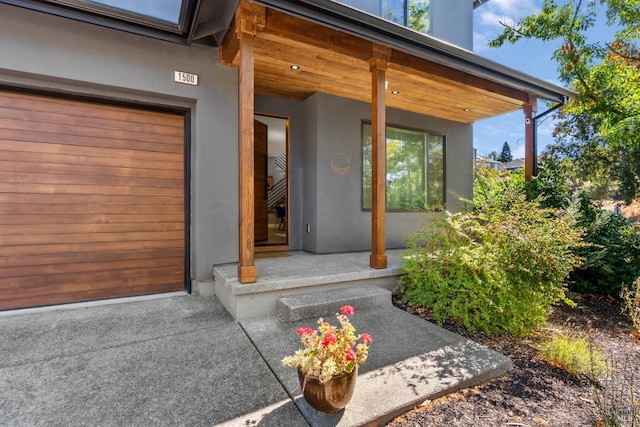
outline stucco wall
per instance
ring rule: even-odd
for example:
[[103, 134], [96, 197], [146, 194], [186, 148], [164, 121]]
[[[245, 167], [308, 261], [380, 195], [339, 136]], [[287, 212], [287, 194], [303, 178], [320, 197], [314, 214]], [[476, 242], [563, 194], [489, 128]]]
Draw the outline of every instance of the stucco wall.
[[471, 51], [473, 48], [473, 2], [470, 0], [432, 0], [431, 15], [432, 35], [437, 38]]
[[[430, 35], [439, 39], [469, 50], [473, 50], [473, 2], [470, 0], [431, 0], [430, 6], [431, 22], [431, 28]], [[375, 16], [380, 16], [382, 12], [381, 7], [381, 1], [377, 0], [342, 0], [341, 2], [359, 10], [366, 12]]]
[[[292, 248], [297, 249], [300, 241], [304, 250], [320, 253], [369, 250], [371, 234], [371, 213], [361, 210], [362, 183], [361, 132], [362, 121], [370, 120], [370, 104], [317, 93], [302, 103], [267, 97], [256, 97], [256, 111], [291, 117], [291, 154], [290, 165], [296, 169], [300, 163], [302, 170], [296, 170], [292, 188], [290, 210]], [[459, 210], [464, 206], [461, 197], [470, 199], [472, 176], [472, 126], [392, 109], [387, 110], [387, 123], [410, 128], [422, 129], [447, 134], [446, 178], [447, 184], [447, 205], [450, 210]], [[425, 219], [421, 214], [404, 212], [388, 212], [386, 221], [387, 247], [391, 248], [404, 247], [406, 236], [420, 227]], [[345, 156], [349, 159], [350, 165], [348, 172], [342, 175], [332, 169], [331, 164], [345, 161]], [[308, 223], [311, 232], [305, 231]], [[295, 206], [298, 200], [303, 206]]]
[[[212, 264], [237, 261], [238, 254], [237, 125], [237, 69], [219, 66], [217, 62], [217, 49], [197, 46], [187, 47], [56, 17], [0, 3], [0, 84], [25, 86], [47, 90], [81, 94], [158, 105], [191, 109], [191, 208], [192, 212], [191, 235], [191, 274], [193, 279], [211, 279]], [[199, 74], [199, 85], [195, 87], [173, 83], [173, 70]]]

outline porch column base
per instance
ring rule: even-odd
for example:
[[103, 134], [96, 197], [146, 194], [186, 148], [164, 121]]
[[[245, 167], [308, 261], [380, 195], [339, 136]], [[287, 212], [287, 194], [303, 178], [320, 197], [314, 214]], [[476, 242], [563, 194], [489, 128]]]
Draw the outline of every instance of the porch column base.
[[380, 269], [386, 269], [387, 267], [387, 256], [386, 254], [378, 255], [370, 254], [370, 266], [371, 268]]
[[241, 283], [255, 283], [257, 280], [257, 268], [255, 265], [249, 266], [242, 266], [238, 265], [238, 281]]

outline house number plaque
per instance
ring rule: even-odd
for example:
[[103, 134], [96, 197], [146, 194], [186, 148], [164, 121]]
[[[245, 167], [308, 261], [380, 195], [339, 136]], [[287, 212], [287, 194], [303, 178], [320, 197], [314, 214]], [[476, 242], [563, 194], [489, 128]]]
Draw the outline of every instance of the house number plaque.
[[175, 82], [184, 84], [197, 86], [198, 84], [198, 75], [196, 74], [189, 73], [178, 71], [174, 71], [174, 80]]

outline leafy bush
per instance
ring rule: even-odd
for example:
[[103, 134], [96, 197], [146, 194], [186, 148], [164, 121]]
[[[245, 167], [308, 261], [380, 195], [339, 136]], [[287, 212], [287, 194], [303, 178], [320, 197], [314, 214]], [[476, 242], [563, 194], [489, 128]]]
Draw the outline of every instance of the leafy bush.
[[571, 163], [566, 159], [561, 160], [553, 157], [548, 157], [540, 164], [538, 175], [525, 185], [528, 199], [541, 198], [541, 206], [569, 210], [576, 218], [576, 227], [583, 231], [584, 244], [574, 247], [575, 253], [584, 259], [584, 264], [572, 272], [569, 281], [572, 290], [585, 293], [600, 293], [617, 295], [624, 284], [632, 283], [640, 274], [640, 237], [630, 222], [623, 217], [604, 210], [597, 206], [592, 197], [585, 192], [575, 195], [571, 195]]
[[486, 167], [477, 171], [474, 182], [473, 189], [473, 205], [475, 209], [482, 209], [486, 207], [508, 209], [513, 200], [523, 193], [525, 186], [524, 171], [508, 172], [500, 172], [494, 169]]
[[594, 377], [598, 377], [604, 373], [605, 367], [604, 359], [599, 349], [595, 348], [585, 339], [581, 337], [575, 337], [573, 338], [566, 334], [553, 337], [544, 342], [538, 347], [541, 356], [548, 364], [561, 368], [571, 375], [578, 376], [584, 374], [588, 374]]
[[632, 283], [640, 274], [640, 236], [635, 230], [631, 223], [623, 217], [604, 210], [598, 207], [590, 196], [582, 193], [573, 199], [568, 209], [575, 214], [577, 227], [581, 227], [584, 231], [583, 239], [586, 244], [575, 249], [576, 253], [585, 259], [583, 265], [573, 271], [570, 277], [571, 288], [577, 292], [590, 293], [594, 292], [614, 295], [618, 295], [623, 285]]
[[554, 303], [561, 301], [570, 302], [566, 297], [563, 281], [580, 261], [570, 250], [579, 238], [579, 232], [572, 226], [573, 218], [541, 207], [537, 201], [529, 202], [517, 191], [502, 193], [500, 203], [493, 203], [491, 197], [484, 199], [487, 203], [470, 213], [447, 215], [428, 221], [425, 228], [408, 239], [409, 248], [404, 263], [405, 276], [401, 280], [400, 287], [405, 303], [431, 308], [438, 323], [450, 319], [460, 320], [469, 330], [481, 329], [488, 333], [508, 333], [525, 336], [536, 326], [544, 324]]
[[572, 191], [571, 186], [571, 165], [569, 159], [560, 160], [554, 157], [546, 157], [538, 164], [538, 174], [527, 183], [526, 188], [527, 196], [529, 200], [541, 199], [541, 204], [543, 207], [563, 209], [568, 206]]

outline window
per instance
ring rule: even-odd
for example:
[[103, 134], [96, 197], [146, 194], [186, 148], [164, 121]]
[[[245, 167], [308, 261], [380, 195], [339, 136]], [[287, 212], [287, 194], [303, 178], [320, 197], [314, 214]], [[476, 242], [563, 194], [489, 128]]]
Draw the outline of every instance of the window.
[[341, 3], [345, 4], [357, 9], [410, 28], [423, 33], [429, 34], [431, 30], [430, 0], [340, 0]]
[[[445, 150], [445, 135], [433, 133], [387, 126], [386, 135], [386, 210], [391, 211], [411, 211], [442, 207], [445, 202], [444, 162]], [[362, 209], [371, 209], [371, 124], [363, 123], [363, 186]]]
[[144, 1], [136, 0], [92, 0], [91, 3], [101, 4], [125, 11], [155, 19], [178, 24], [182, 5], [182, 0], [148, 0]]
[[107, 16], [128, 22], [132, 22], [146, 26], [180, 33], [184, 26], [184, 21], [186, 2], [182, 0], [45, 0], [49, 3], [65, 5], [93, 13]]

